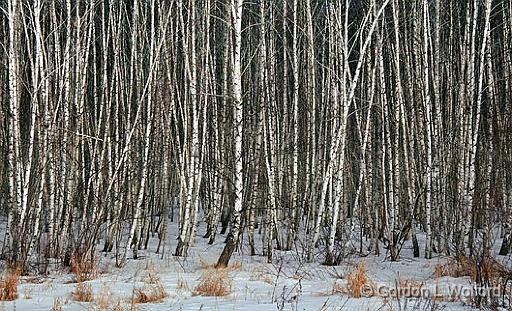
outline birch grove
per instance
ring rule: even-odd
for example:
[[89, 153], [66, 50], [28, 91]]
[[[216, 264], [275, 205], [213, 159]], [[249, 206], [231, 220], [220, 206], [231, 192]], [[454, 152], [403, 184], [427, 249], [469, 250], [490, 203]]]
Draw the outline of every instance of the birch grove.
[[404, 241], [413, 240], [414, 256], [469, 255], [488, 254], [496, 238], [503, 238], [499, 253], [506, 256], [512, 249], [512, 2], [495, 0], [456, 1], [356, 0], [332, 1], [306, 0], [263, 1], [225, 0], [75, 1], [7, 0], [0, 3], [0, 225], [1, 258], [28, 270], [41, 259], [69, 266], [72, 256], [92, 256], [99, 251], [114, 254], [118, 267], [139, 256], [141, 250], [187, 257], [197, 238], [225, 244], [216, 266], [225, 268], [234, 252], [265, 257], [273, 263], [275, 250], [294, 251], [304, 259], [337, 266], [347, 253], [386, 255], [390, 261], [398, 261]]

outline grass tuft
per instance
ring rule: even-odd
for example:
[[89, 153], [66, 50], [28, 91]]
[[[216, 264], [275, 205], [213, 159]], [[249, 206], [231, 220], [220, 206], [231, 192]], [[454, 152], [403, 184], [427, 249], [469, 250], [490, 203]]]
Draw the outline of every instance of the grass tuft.
[[436, 263], [434, 273], [434, 278], [437, 279], [441, 278], [443, 275], [443, 267], [440, 263]]
[[372, 283], [366, 274], [366, 268], [364, 262], [360, 262], [356, 267], [347, 277], [347, 286], [348, 292], [352, 297], [357, 298], [361, 298], [363, 291], [367, 297], [370, 292], [366, 287], [371, 289], [374, 287]]
[[469, 276], [473, 282], [477, 282], [479, 277], [490, 284], [495, 285], [499, 282], [500, 279], [508, 277], [507, 269], [495, 259], [491, 257], [486, 257], [479, 260], [465, 256], [458, 256], [449, 259], [446, 264], [440, 267], [436, 267], [435, 276], [447, 276], [456, 278]]
[[229, 276], [229, 268], [226, 269], [222, 268], [217, 269], [211, 268], [204, 271], [201, 277], [200, 282], [195, 288], [193, 292], [193, 296], [224, 296], [228, 295], [231, 291], [231, 280]]
[[12, 301], [17, 299], [18, 297], [17, 287], [19, 282], [19, 269], [7, 269], [7, 270], [3, 279], [4, 280], [0, 280], [0, 301]]
[[82, 283], [78, 283], [75, 288], [75, 289], [72, 293], [72, 297], [74, 301], [83, 302], [90, 302], [94, 301], [92, 286], [88, 284]]
[[153, 303], [160, 302], [165, 299], [168, 295], [161, 283], [151, 286], [149, 289], [145, 288], [135, 288], [133, 294], [133, 304], [148, 303]]
[[143, 288], [134, 288], [132, 298], [132, 304], [153, 303], [162, 302], [168, 295], [160, 279], [154, 272], [150, 272], [145, 279], [145, 283]]

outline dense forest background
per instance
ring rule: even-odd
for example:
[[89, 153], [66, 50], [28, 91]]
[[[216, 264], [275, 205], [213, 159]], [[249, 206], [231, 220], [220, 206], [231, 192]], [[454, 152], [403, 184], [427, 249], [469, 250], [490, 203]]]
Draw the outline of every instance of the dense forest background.
[[[403, 241], [413, 239], [414, 255], [431, 258], [434, 254], [488, 256], [495, 239], [503, 238], [500, 254], [510, 252], [512, 213], [512, 2], [507, 0], [272, 0], [141, 0], [119, 1], [87, 0], [1, 0], [0, 11], [0, 211], [2, 234], [1, 257], [28, 269], [32, 261], [53, 257], [68, 265], [73, 254], [87, 255], [99, 250], [115, 252], [118, 266], [147, 246], [150, 238], [159, 238], [158, 252], [169, 251], [184, 257], [195, 239], [227, 239], [217, 265], [226, 265], [241, 239], [250, 244], [250, 255], [264, 255], [271, 261], [273, 249], [294, 250], [307, 259], [336, 265], [347, 252], [370, 253], [388, 252], [390, 261], [399, 260]], [[176, 247], [168, 251], [169, 238], [177, 238]], [[178, 231], [168, 231], [170, 221], [178, 223]]]

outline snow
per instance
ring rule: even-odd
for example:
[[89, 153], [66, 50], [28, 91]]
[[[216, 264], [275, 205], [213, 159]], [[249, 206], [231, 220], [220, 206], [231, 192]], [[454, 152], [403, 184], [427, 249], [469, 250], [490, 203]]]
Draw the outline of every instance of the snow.
[[[116, 268], [114, 255], [110, 253], [100, 253], [98, 266], [102, 272], [97, 279], [85, 282], [92, 286], [95, 295], [111, 291], [110, 305], [112, 310], [114, 304], [121, 303], [124, 310], [131, 310], [130, 301], [134, 288], [142, 288], [149, 272], [157, 274], [169, 295], [163, 302], [150, 304], [137, 304], [134, 310], [245, 310], [249, 311], [278, 310], [392, 310], [433, 310], [432, 299], [422, 298], [402, 299], [399, 307], [396, 298], [377, 297], [365, 298], [350, 298], [347, 294], [333, 293], [333, 284], [344, 286], [347, 281], [341, 278], [352, 270], [357, 263], [364, 261], [367, 269], [367, 275], [377, 288], [384, 286], [389, 289], [395, 288], [397, 279], [414, 281], [423, 284], [422, 287], [432, 289], [436, 286], [446, 293], [449, 286], [470, 286], [470, 279], [464, 278], [434, 277], [434, 270], [437, 263], [444, 263], [446, 258], [438, 257], [428, 260], [421, 258], [413, 258], [410, 242], [405, 243], [400, 262], [391, 262], [385, 258], [386, 254], [377, 257], [371, 254], [365, 257], [349, 256], [344, 263], [336, 267], [322, 266], [318, 262], [308, 263], [301, 261], [295, 251], [275, 251], [273, 263], [269, 265], [263, 256], [248, 256], [246, 246], [233, 255], [231, 263], [239, 263], [241, 268], [232, 270], [229, 274], [232, 279], [232, 293], [225, 297], [212, 297], [194, 296], [192, 293], [204, 270], [204, 263], [214, 263], [222, 249], [224, 236], [219, 235], [214, 245], [207, 245], [207, 239], [198, 236], [186, 259], [172, 256], [176, 241], [171, 238], [176, 231], [175, 224], [171, 224], [165, 255], [155, 254], [157, 239], [152, 239], [147, 251], [140, 251], [141, 259], [137, 260], [129, 259], [124, 267]], [[71, 294], [77, 284], [73, 282], [73, 275], [56, 269], [48, 276], [22, 276], [18, 288], [19, 298], [12, 302], [0, 302], [0, 310], [50, 310], [57, 299], [61, 302], [63, 310], [98, 310], [98, 302], [82, 303], [72, 301]], [[459, 301], [438, 301], [438, 310], [472, 310], [469, 306]], [[178, 286], [183, 281], [186, 285], [185, 289]]]

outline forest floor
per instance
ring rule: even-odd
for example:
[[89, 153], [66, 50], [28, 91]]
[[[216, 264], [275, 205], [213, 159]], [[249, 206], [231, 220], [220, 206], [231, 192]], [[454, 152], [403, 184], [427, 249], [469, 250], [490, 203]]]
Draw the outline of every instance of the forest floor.
[[[268, 264], [265, 257], [242, 255], [249, 252], [245, 246], [233, 256], [229, 269], [220, 273], [212, 268], [223, 247], [224, 236], [219, 235], [214, 245], [207, 245], [207, 240], [198, 236], [186, 259], [172, 256], [176, 240], [167, 241], [165, 256], [155, 254], [157, 239], [151, 239], [148, 250], [139, 252], [141, 258], [137, 260], [129, 259], [123, 268], [116, 268], [113, 254], [98, 253], [97, 270], [98, 274], [93, 280], [82, 282], [92, 289], [92, 302], [76, 302], [72, 294], [77, 292], [76, 276], [70, 272], [55, 269], [47, 276], [29, 275], [20, 277], [17, 301], [0, 302], [0, 310], [121, 310], [264, 310], [401, 310], [472, 310], [471, 281], [469, 277], [449, 277], [441, 275], [440, 271], [446, 264], [447, 258], [438, 257], [428, 260], [421, 258], [413, 258], [410, 240], [404, 244], [399, 262], [391, 262], [385, 258], [385, 249], [380, 257], [370, 255], [363, 257], [356, 255], [348, 256], [340, 266], [330, 267], [319, 264], [323, 258], [319, 256], [315, 263], [304, 263], [296, 251], [274, 251], [274, 263]], [[213, 281], [227, 286], [227, 295], [219, 297], [208, 297], [201, 295], [199, 285], [206, 276], [212, 277]], [[365, 269], [363, 295], [373, 297], [354, 298], [348, 280], [359, 267], [360, 272]], [[156, 289], [163, 299], [154, 303], [131, 303], [139, 292], [137, 288], [149, 295]], [[392, 291], [401, 288], [401, 299], [397, 299]], [[171, 237], [176, 233], [176, 229], [172, 224], [169, 233]], [[355, 277], [361, 280], [362, 274]]]

